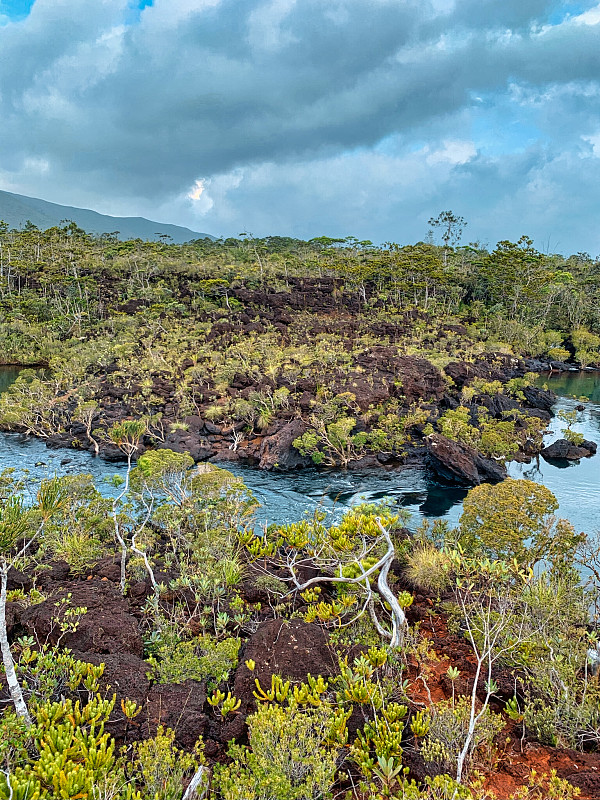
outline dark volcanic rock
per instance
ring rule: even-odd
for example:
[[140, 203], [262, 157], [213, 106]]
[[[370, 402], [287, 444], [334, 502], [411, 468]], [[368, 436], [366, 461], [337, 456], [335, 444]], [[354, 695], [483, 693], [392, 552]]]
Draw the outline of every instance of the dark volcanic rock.
[[444, 371], [448, 377], [450, 377], [458, 389], [461, 389], [475, 378], [482, 378], [492, 381], [497, 380], [504, 381], [507, 377], [506, 372], [502, 371], [496, 366], [486, 361], [478, 362], [452, 362], [445, 367]]
[[189, 679], [180, 684], [171, 684], [155, 685], [148, 694], [147, 703], [147, 719], [144, 731], [144, 736], [154, 736], [159, 725], [173, 729], [176, 734], [175, 740], [177, 745], [187, 750], [191, 750], [200, 736], [204, 734], [208, 721], [204, 708], [206, 697], [205, 684]]
[[109, 698], [116, 694], [116, 700], [114, 708], [106, 727], [107, 732], [119, 740], [140, 738], [143, 725], [146, 719], [144, 710], [132, 721], [127, 721], [121, 707], [121, 701], [128, 699], [135, 702], [144, 709], [150, 683], [147, 675], [150, 665], [139, 657], [129, 653], [106, 654], [90, 653], [81, 653], [77, 651], [73, 651], [72, 655], [79, 660], [96, 665], [103, 663], [105, 667], [100, 683], [101, 694]]
[[421, 399], [430, 400], [439, 400], [443, 395], [447, 387], [440, 371], [426, 359], [411, 357], [399, 358], [395, 366], [395, 373], [402, 383], [401, 392], [409, 403], [415, 402]]
[[584, 457], [589, 457], [595, 454], [597, 450], [597, 446], [595, 442], [584, 440], [581, 445], [576, 445], [570, 442], [566, 439], [559, 439], [541, 450], [541, 455], [547, 460], [577, 460]]
[[293, 446], [293, 441], [307, 431], [307, 425], [300, 419], [293, 419], [274, 435], [265, 438], [261, 444], [259, 468], [267, 470], [275, 468], [288, 469], [309, 465], [311, 461], [310, 457], [302, 456]]
[[108, 581], [94, 579], [83, 582], [68, 583], [44, 602], [27, 609], [21, 616], [21, 622], [28, 632], [37, 636], [39, 640], [55, 643], [61, 634], [60, 628], [56, 621], [58, 610], [56, 604], [68, 594], [72, 595], [66, 608], [86, 607], [87, 611], [80, 619], [76, 630], [66, 634], [62, 640], [63, 645], [79, 652], [108, 654], [129, 653], [141, 657], [143, 650], [143, 643], [136, 618], [130, 614], [128, 602]]
[[[338, 673], [337, 663], [328, 645], [326, 635], [320, 626], [297, 620], [286, 622], [280, 618], [263, 623], [247, 642], [243, 655], [243, 660], [236, 671], [233, 694], [241, 700], [240, 717], [224, 727], [221, 738], [223, 742], [241, 735], [245, 718], [255, 707], [256, 702], [253, 694], [256, 678], [264, 689], [270, 688], [272, 675], [279, 674], [284, 678], [299, 682], [305, 680], [309, 673], [314, 676], [321, 675], [325, 677]], [[252, 672], [244, 663], [252, 659], [256, 665]]]
[[10, 567], [7, 576], [7, 591], [20, 590], [26, 593], [32, 588], [32, 581], [28, 576], [12, 567]]
[[159, 443], [157, 449], [169, 449], [179, 453], [189, 453], [195, 462], [203, 461], [214, 455], [215, 449], [205, 436], [201, 436], [197, 433], [184, 431], [174, 431], [169, 433], [164, 442]]
[[100, 578], [105, 578], [110, 581], [116, 583], [120, 583], [121, 569], [120, 558], [108, 556], [100, 560], [91, 568], [90, 573]]
[[486, 481], [500, 481], [507, 477], [507, 471], [503, 463], [485, 457], [475, 449], [449, 439], [439, 434], [433, 434], [426, 439], [427, 453], [427, 465], [438, 477], [450, 483], [462, 485], [477, 485]]
[[525, 397], [526, 405], [532, 408], [541, 410], [549, 413], [551, 409], [556, 402], [557, 398], [554, 392], [534, 386], [529, 386], [522, 390]]
[[8, 602], [5, 609], [6, 619], [6, 626], [8, 637], [12, 634], [14, 628], [18, 626], [20, 622], [20, 617], [23, 611], [23, 607], [19, 604], [14, 602]]

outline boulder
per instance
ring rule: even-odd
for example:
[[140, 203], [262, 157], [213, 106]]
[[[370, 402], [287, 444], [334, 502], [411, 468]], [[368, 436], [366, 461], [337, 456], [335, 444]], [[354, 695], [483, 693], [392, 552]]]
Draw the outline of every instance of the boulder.
[[129, 611], [128, 601], [107, 581], [94, 578], [89, 581], [68, 583], [42, 603], [28, 608], [21, 616], [21, 623], [29, 633], [36, 636], [38, 640], [55, 644], [62, 635], [56, 618], [59, 613], [57, 604], [70, 594], [69, 602], [64, 608], [86, 607], [87, 611], [79, 620], [76, 630], [66, 633], [61, 639], [62, 645], [82, 653], [116, 654], [128, 653], [141, 657], [143, 652], [143, 643], [137, 620]]
[[7, 578], [7, 591], [21, 590], [25, 593], [29, 592], [33, 584], [30, 577], [11, 566], [8, 571]]
[[175, 741], [178, 746], [186, 750], [191, 750], [200, 736], [204, 734], [208, 723], [208, 718], [204, 711], [206, 696], [204, 683], [189, 679], [180, 684], [166, 684], [153, 686], [147, 698], [147, 716], [144, 732], [145, 737], [154, 736], [159, 725], [173, 729], [175, 733]]
[[90, 572], [91, 574], [100, 578], [104, 578], [114, 583], [119, 583], [121, 575], [121, 561], [119, 557], [108, 556], [99, 560], [96, 564], [91, 567]]
[[529, 386], [522, 389], [526, 405], [531, 408], [540, 410], [549, 413], [556, 402], [557, 398], [554, 392], [535, 386]]
[[585, 439], [580, 445], [576, 445], [570, 442], [566, 439], [562, 438], [557, 440], [541, 450], [541, 454], [545, 460], [549, 461], [556, 460], [577, 460], [584, 457], [589, 457], [595, 454], [597, 450], [596, 443]]
[[[255, 682], [257, 678], [264, 689], [270, 688], [272, 675], [279, 674], [284, 678], [296, 682], [304, 681], [309, 673], [315, 677], [319, 675], [326, 677], [337, 674], [338, 670], [337, 662], [329, 647], [326, 634], [320, 626], [295, 619], [287, 622], [280, 618], [262, 623], [254, 634], [247, 641], [240, 664], [236, 671], [233, 693], [241, 701], [240, 714], [222, 729], [221, 738], [224, 742], [242, 735], [246, 716], [257, 707], [253, 693], [256, 687]], [[248, 668], [245, 662], [253, 659], [256, 665], [253, 671]]]
[[[146, 722], [145, 706], [150, 684], [147, 674], [149, 669], [148, 663], [137, 656], [129, 653], [106, 654], [90, 653], [83, 653], [73, 650], [72, 655], [79, 660], [96, 665], [103, 663], [105, 667], [103, 675], [100, 681], [100, 693], [109, 698], [116, 694], [116, 702], [112, 713], [106, 726], [106, 730], [117, 739], [121, 741], [141, 738]], [[129, 722], [122, 711], [121, 702], [126, 699], [133, 701], [142, 707], [142, 712]]]
[[310, 457], [302, 456], [293, 446], [293, 441], [307, 431], [307, 425], [300, 419], [293, 419], [277, 432], [271, 436], [266, 437], [261, 444], [259, 468], [266, 470], [277, 468], [286, 470], [309, 465], [311, 461]]
[[189, 453], [195, 462], [203, 461], [211, 457], [215, 453], [215, 449], [208, 440], [206, 436], [202, 436], [195, 432], [182, 431], [178, 430], [169, 433], [165, 439], [165, 441], [158, 444], [156, 449], [169, 449], [179, 453]]
[[497, 365], [493, 364], [486, 360], [474, 362], [452, 362], [445, 367], [444, 371], [449, 378], [451, 378], [458, 390], [471, 383], [474, 378], [482, 378], [489, 381], [494, 381], [496, 380], [505, 381], [507, 376], [506, 371], [499, 369]]
[[427, 456], [427, 466], [437, 477], [449, 483], [466, 486], [477, 485], [483, 482], [495, 482], [503, 480], [508, 476], [504, 463], [487, 458], [473, 448], [449, 439], [439, 434], [432, 434], [426, 438]]
[[23, 607], [19, 603], [13, 602], [8, 602], [5, 607], [6, 623], [7, 635], [10, 637], [13, 631], [20, 623], [20, 617], [23, 611]]

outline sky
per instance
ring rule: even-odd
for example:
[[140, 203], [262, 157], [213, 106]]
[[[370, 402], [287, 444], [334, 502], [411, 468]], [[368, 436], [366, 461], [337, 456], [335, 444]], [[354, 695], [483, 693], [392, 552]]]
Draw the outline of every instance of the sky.
[[355, 236], [375, 242], [409, 243], [427, 238], [429, 218], [450, 209], [468, 222], [462, 241], [494, 246], [497, 241], [529, 235], [543, 252], [600, 254], [600, 3], [553, 0], [0, 0], [0, 189], [116, 215], [140, 215], [217, 235]]

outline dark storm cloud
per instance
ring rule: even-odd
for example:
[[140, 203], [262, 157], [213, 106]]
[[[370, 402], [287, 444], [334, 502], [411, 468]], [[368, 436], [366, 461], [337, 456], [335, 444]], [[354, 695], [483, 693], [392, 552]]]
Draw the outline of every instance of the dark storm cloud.
[[[322, 209], [319, 219], [333, 223], [379, 205], [382, 193], [391, 208], [403, 213], [410, 197], [418, 217], [447, 206], [462, 190], [488, 197], [487, 182], [495, 181], [497, 191], [514, 191], [514, 181], [543, 175], [549, 186], [566, 192], [565, 175], [596, 166], [597, 155], [589, 141], [598, 131], [600, 55], [596, 17], [568, 19], [566, 3], [516, 0], [406, 0], [157, 0], [131, 25], [126, 0], [37, 0], [27, 20], [0, 28], [0, 146], [0, 169], [6, 187], [64, 202], [100, 205], [110, 196], [115, 213], [168, 207], [167, 200], [186, 193], [198, 178], [206, 181], [205, 194], [194, 208], [218, 225], [240, 227], [245, 215], [261, 227], [270, 221], [283, 233], [308, 228], [313, 209]], [[472, 133], [478, 119], [491, 130], [494, 119], [511, 134], [513, 146], [503, 163], [485, 150], [494, 143]], [[193, 212], [182, 201], [172, 206], [171, 215], [193, 225]], [[520, 129], [535, 130], [540, 143], [532, 151], [528, 140], [518, 141]], [[276, 179], [295, 192], [294, 199], [281, 195]], [[408, 179], [434, 181], [416, 191]], [[404, 174], [391, 181], [389, 170], [402, 169]], [[387, 140], [393, 141], [394, 153], [384, 155]], [[358, 181], [351, 192], [345, 171]], [[594, 8], [586, 2], [577, 11]], [[382, 208], [380, 219], [391, 215]]]

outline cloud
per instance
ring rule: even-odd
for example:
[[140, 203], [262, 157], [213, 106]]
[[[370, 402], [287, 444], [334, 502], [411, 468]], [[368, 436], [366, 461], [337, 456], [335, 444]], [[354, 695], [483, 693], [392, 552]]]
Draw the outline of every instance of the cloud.
[[[540, 230], [551, 223], [547, 212], [532, 216], [542, 196], [547, 207], [563, 207], [555, 216], [566, 247], [582, 234], [586, 249], [600, 249], [598, 238], [575, 218], [575, 207], [589, 220], [597, 191], [587, 176], [595, 174], [600, 98], [600, 5], [586, 1], [575, 8], [558, 0], [405, 0], [155, 0], [132, 19], [129, 0], [37, 0], [27, 18], [0, 27], [0, 115], [0, 170], [5, 187], [64, 203], [86, 205], [108, 213], [145, 213], [220, 233], [254, 232], [317, 235], [337, 226], [374, 240], [426, 235], [421, 222], [445, 207], [472, 218], [468, 233], [502, 237], [502, 223], [521, 220]], [[588, 210], [566, 198], [586, 186]]]

